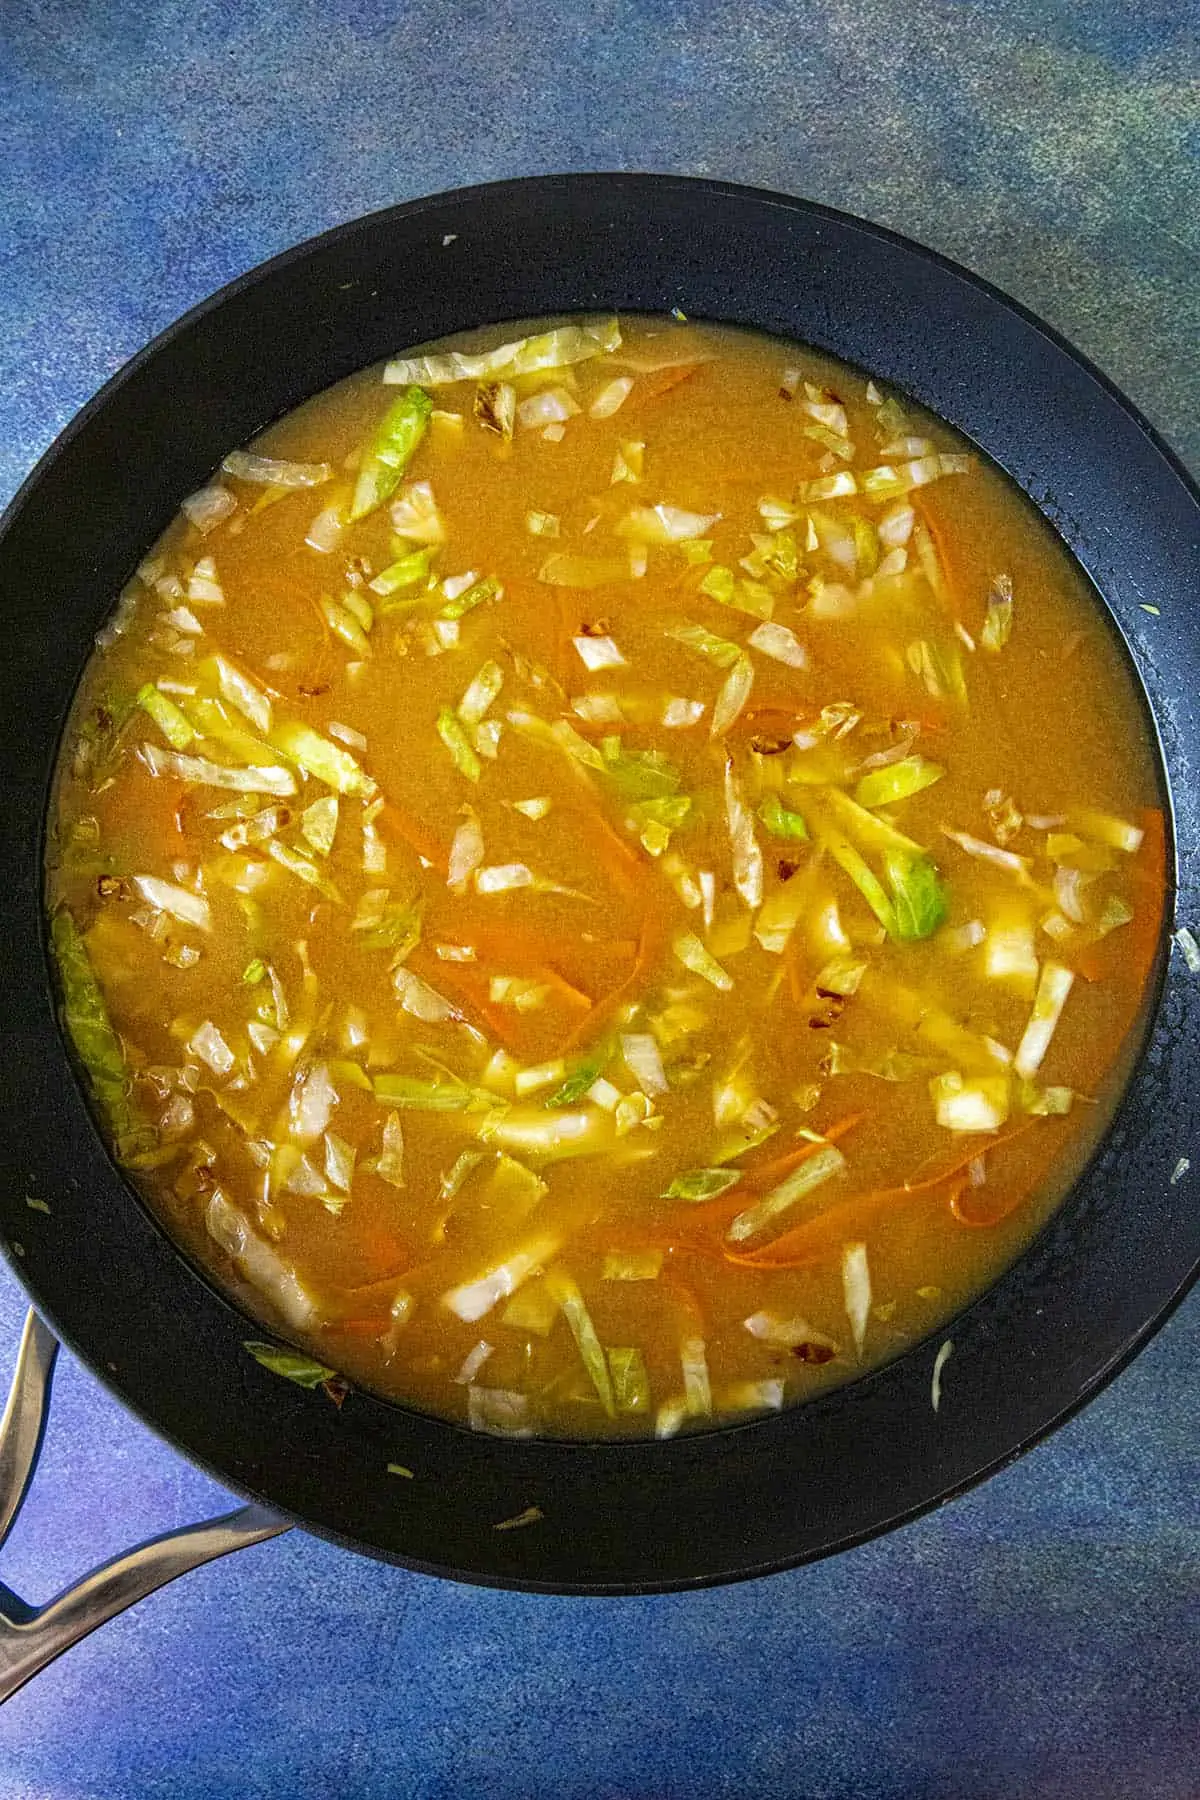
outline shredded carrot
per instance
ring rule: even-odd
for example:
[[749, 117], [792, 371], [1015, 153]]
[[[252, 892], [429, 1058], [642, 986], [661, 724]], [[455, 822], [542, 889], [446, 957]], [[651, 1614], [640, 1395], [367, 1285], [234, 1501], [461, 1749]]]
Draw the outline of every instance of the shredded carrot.
[[[514, 1049], [513, 1033], [521, 1016], [515, 1013], [510, 1018], [477, 992], [475, 982], [471, 980], [470, 965], [447, 963], [438, 960], [436, 964], [419, 948], [410, 959], [410, 964], [419, 975], [424, 970], [434, 989], [447, 988], [456, 996], [455, 1005], [469, 1024], [479, 1031], [481, 1019], [506, 1049]], [[473, 971], [477, 979], [486, 979], [480, 971]], [[471, 1009], [468, 1015], [463, 1003]]]
[[638, 857], [613, 829], [598, 808], [587, 808], [580, 815], [589, 830], [598, 859], [626, 895], [635, 893], [642, 879], [643, 866]]
[[953, 562], [947, 548], [945, 530], [938, 525], [929, 502], [914, 490], [908, 496], [920, 520], [927, 530], [944, 577], [946, 590], [945, 599], [951, 619], [961, 621], [961, 611], [957, 603], [957, 585], [953, 572]]
[[949, 1209], [958, 1224], [973, 1228], [989, 1228], [1000, 1222], [1020, 1207], [1029, 1196], [1018, 1187], [995, 1202], [990, 1210], [973, 1210], [964, 1208], [963, 1201], [967, 1193], [979, 1193], [970, 1187], [969, 1183], [964, 1182], [954, 1188], [948, 1196]]
[[386, 800], [379, 817], [421, 856], [434, 865], [444, 869], [448, 865], [449, 849], [428, 826], [402, 809], [393, 800]]
[[635, 376], [635, 383], [626, 405], [633, 401], [643, 401], [657, 398], [670, 391], [695, 375], [704, 365], [703, 361], [690, 364], [682, 364], [660, 369], [645, 375]]
[[859, 1194], [793, 1228], [756, 1251], [737, 1251], [726, 1245], [724, 1252], [727, 1261], [741, 1267], [768, 1269], [801, 1267], [838, 1250], [846, 1237], [862, 1233], [864, 1215], [896, 1207], [913, 1198], [938, 1194], [958, 1178], [974, 1158], [1022, 1135], [1039, 1121], [1031, 1119], [982, 1145], [978, 1143], [958, 1157], [954, 1163], [922, 1181], [886, 1189], [878, 1189]]
[[583, 1035], [594, 1031], [609, 1018], [628, 993], [635, 987], [662, 947], [665, 936], [662, 921], [651, 912], [643, 916], [634, 964], [628, 976], [605, 997], [596, 1003], [591, 1013], [575, 1028], [563, 1046], [564, 1050], [574, 1047]]

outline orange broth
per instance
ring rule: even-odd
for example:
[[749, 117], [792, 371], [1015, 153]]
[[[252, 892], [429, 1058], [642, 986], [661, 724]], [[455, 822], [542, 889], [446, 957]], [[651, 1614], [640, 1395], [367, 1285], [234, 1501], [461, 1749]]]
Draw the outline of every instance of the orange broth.
[[[68, 1022], [111, 1142], [165, 1225], [275, 1336], [252, 1353], [311, 1385], [337, 1373], [389, 1397], [498, 1433], [585, 1436], [673, 1431], [800, 1401], [901, 1353], [993, 1281], [1045, 1219], [1105, 1127], [1133, 1050], [1163, 905], [1163, 841], [1153, 754], [1132, 676], [1079, 571], [1024, 498], [944, 425], [814, 352], [743, 330], [636, 317], [475, 333], [385, 374], [367, 369], [283, 418], [185, 505], [127, 590], [82, 682], [61, 758], [47, 879]], [[519, 340], [517, 351], [446, 365], [446, 349], [475, 353]]]

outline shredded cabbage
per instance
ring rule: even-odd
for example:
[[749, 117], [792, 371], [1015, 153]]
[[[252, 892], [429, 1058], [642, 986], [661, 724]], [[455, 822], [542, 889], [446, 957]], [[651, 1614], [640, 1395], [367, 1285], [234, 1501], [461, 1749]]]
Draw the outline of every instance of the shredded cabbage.
[[363, 456], [348, 517], [352, 523], [373, 511], [391, 497], [399, 484], [403, 472], [425, 433], [433, 402], [419, 386], [410, 387], [388, 408]]
[[781, 1182], [755, 1203], [738, 1214], [728, 1229], [727, 1240], [737, 1243], [758, 1235], [777, 1221], [780, 1216], [818, 1187], [843, 1171], [847, 1165], [844, 1155], [833, 1144], [825, 1144], [816, 1150]]
[[464, 380], [478, 381], [488, 378], [508, 378], [571, 365], [617, 349], [622, 342], [617, 318], [609, 318], [587, 326], [567, 325], [546, 333], [505, 343], [490, 351], [476, 354], [455, 352], [440, 355], [395, 359], [386, 364], [383, 381], [392, 385], [418, 383], [424, 386], [441, 386]]
[[734, 985], [733, 979], [710, 954], [700, 940], [692, 932], [677, 935], [673, 942], [673, 950], [679, 961], [692, 972], [700, 976], [721, 991], [730, 991]]
[[616, 1399], [606, 1356], [577, 1283], [563, 1269], [550, 1269], [545, 1278], [546, 1288], [557, 1302], [571, 1330], [585, 1366], [608, 1417], [616, 1416]]
[[613, 1388], [616, 1411], [624, 1413], [641, 1413], [649, 1410], [651, 1403], [651, 1392], [649, 1378], [642, 1352], [636, 1347], [612, 1347], [607, 1352], [608, 1366]]
[[695, 1202], [702, 1202], [715, 1198], [737, 1184], [742, 1178], [740, 1170], [732, 1168], [704, 1168], [688, 1171], [675, 1177], [663, 1194], [663, 1198], [672, 1198]]
[[850, 1322], [857, 1351], [861, 1357], [870, 1311], [872, 1292], [866, 1245], [860, 1241], [844, 1245], [842, 1264], [845, 1309]]

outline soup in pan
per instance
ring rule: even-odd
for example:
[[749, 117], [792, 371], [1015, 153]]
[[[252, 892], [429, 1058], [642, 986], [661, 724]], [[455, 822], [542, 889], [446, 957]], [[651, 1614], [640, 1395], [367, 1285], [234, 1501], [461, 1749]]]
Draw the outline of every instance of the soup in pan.
[[1165, 862], [1153, 756], [1131, 672], [1082, 577], [1023, 497], [946, 427], [853, 371], [785, 341], [673, 319], [633, 317], [495, 329], [366, 370], [283, 418], [190, 497], [123, 594], [84, 677], [62, 752], [49, 844], [48, 901], [67, 1024], [112, 1148], [170, 1231], [272, 1334], [247, 1345], [269, 1368], [337, 1394], [344, 1378], [487, 1432], [575, 1436], [671, 1432], [782, 1407], [854, 1378], [927, 1335], [997, 1276], [1043, 1220], [1104, 1128], [1125, 1071], [1160, 930]]

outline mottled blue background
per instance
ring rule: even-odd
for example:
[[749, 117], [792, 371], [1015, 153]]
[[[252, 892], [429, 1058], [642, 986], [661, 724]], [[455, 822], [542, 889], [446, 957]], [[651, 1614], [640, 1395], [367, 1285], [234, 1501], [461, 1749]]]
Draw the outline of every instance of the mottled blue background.
[[[5, 498], [72, 412], [148, 337], [232, 275], [314, 231], [399, 198], [492, 177], [566, 168], [653, 168], [712, 174], [788, 189], [867, 215], [961, 258], [1051, 320], [1105, 367], [1197, 467], [1200, 63], [1195, 0], [837, 1], [811, 5], [633, 0], [576, 6], [345, 0], [0, 0], [0, 499]], [[744, 1587], [684, 1597], [592, 1602], [488, 1594], [384, 1569], [295, 1533], [197, 1572], [116, 1621], [37, 1680], [0, 1714], [0, 1800], [266, 1799], [711, 1800], [1195, 1800], [1200, 1791], [1197, 1668], [1200, 1566], [1195, 1369], [1200, 1309], [1194, 1297], [1126, 1375], [1084, 1415], [1014, 1468], [945, 1511], [831, 1563]], [[6, 1552], [4, 1578], [33, 1598], [148, 1531], [223, 1508], [221, 1492], [149, 1436], [67, 1361], [36, 1493]], [[23, 1300], [8, 1276], [0, 1277], [0, 1361], [15, 1347]]]

